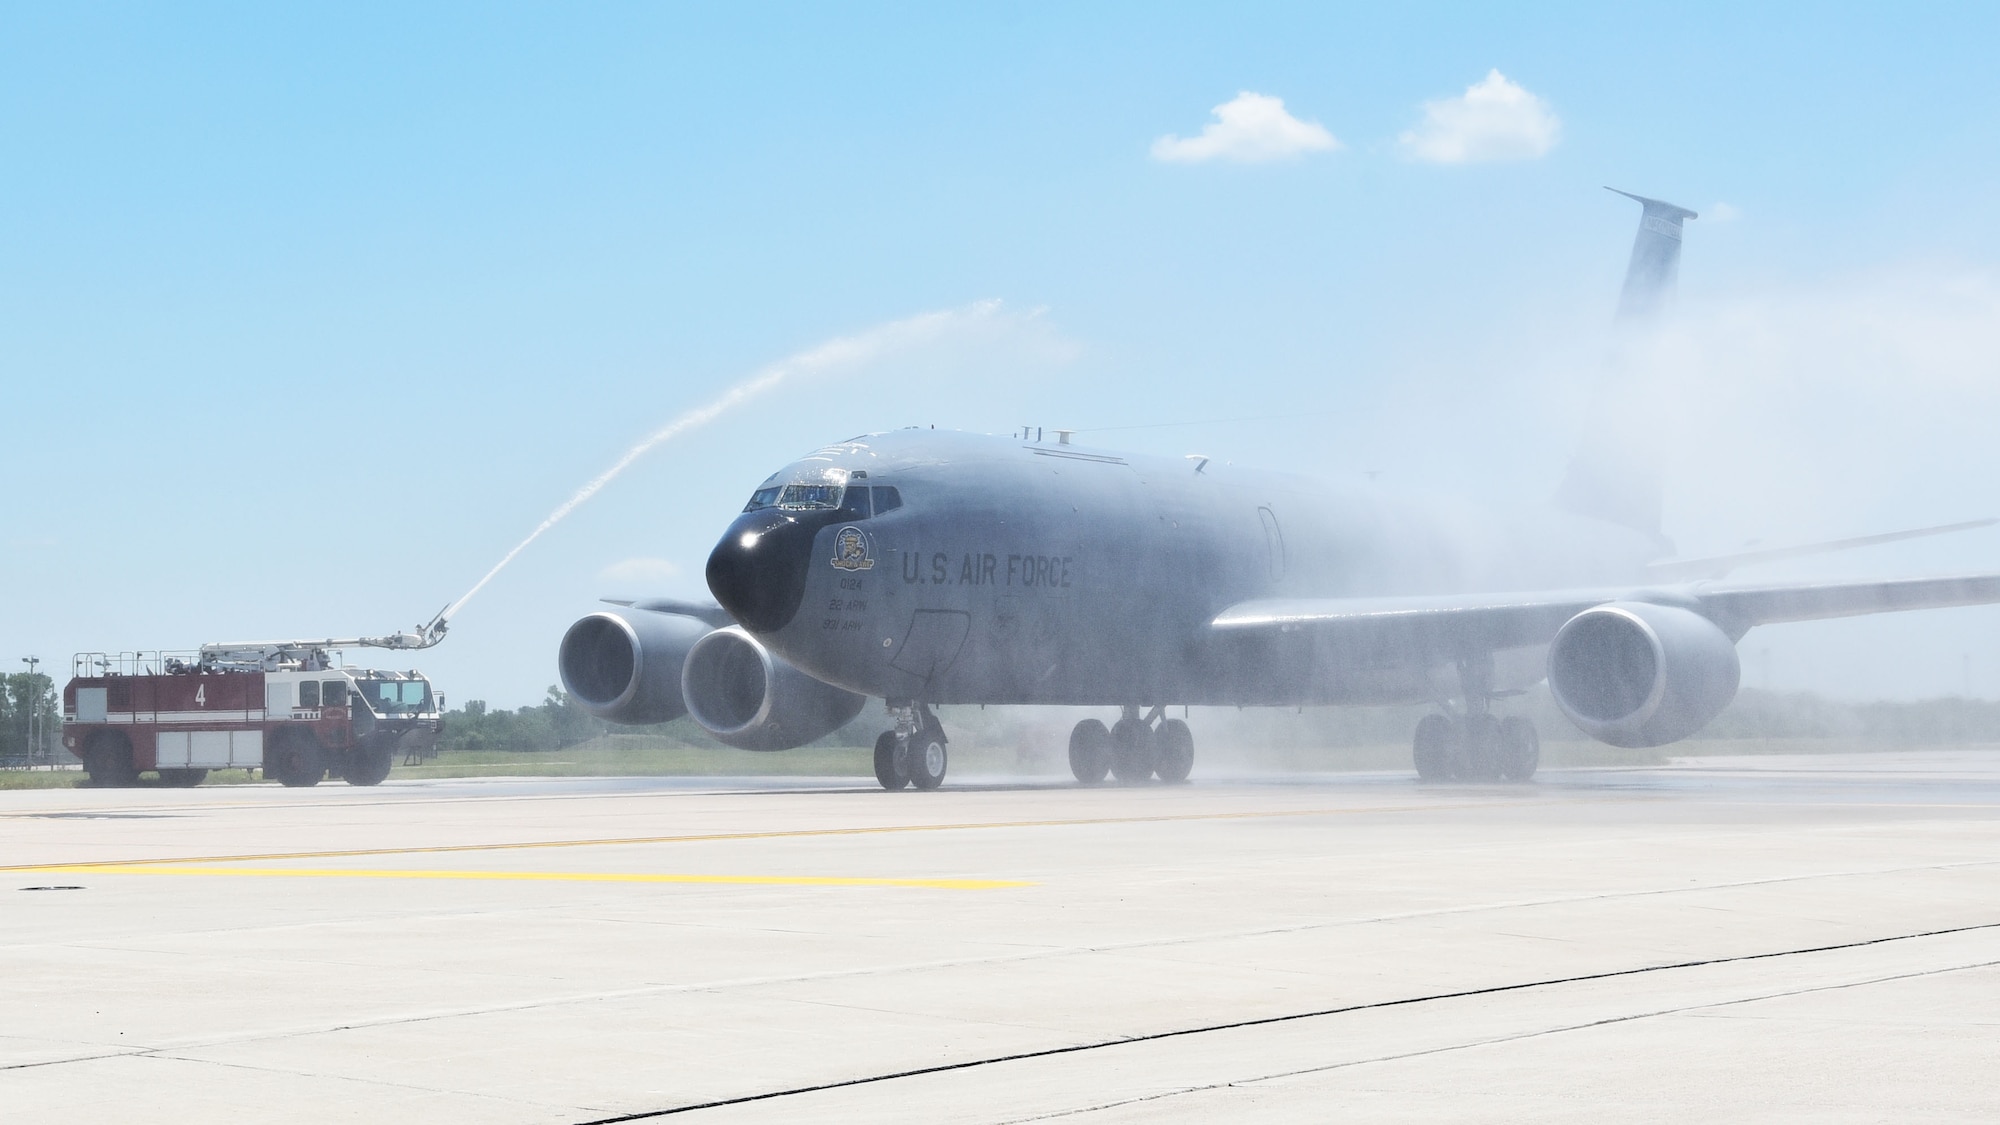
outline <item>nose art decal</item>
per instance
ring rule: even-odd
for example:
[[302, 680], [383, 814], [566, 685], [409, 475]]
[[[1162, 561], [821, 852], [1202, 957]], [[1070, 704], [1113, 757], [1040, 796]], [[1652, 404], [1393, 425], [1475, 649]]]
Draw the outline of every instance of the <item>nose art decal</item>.
[[832, 567], [845, 571], [858, 571], [870, 569], [876, 564], [872, 554], [872, 546], [866, 533], [851, 525], [840, 528], [834, 540], [835, 554], [831, 561]]

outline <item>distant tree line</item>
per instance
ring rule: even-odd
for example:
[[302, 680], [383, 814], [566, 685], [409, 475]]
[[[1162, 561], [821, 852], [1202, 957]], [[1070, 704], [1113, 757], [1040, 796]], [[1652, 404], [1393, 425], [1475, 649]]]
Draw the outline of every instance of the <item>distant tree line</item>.
[[[1804, 692], [1774, 692], [1747, 688], [1696, 739], [1842, 739], [1890, 745], [2000, 743], [2000, 701], [1947, 697], [1916, 701], [1847, 703]], [[554, 751], [611, 733], [642, 733], [692, 745], [717, 745], [686, 717], [657, 727], [623, 728], [592, 717], [554, 685], [541, 703], [509, 711], [474, 700], [447, 714], [440, 751]], [[1211, 736], [1227, 735], [1268, 745], [1333, 746], [1406, 742], [1424, 707], [1325, 708], [1287, 709], [1251, 708], [1229, 715], [1212, 713], [1206, 721]], [[964, 737], [1003, 744], [1031, 735], [1057, 746], [1080, 712], [1073, 709], [953, 707], [946, 724]], [[1502, 712], [1530, 714], [1546, 740], [1582, 741], [1587, 739], [1562, 716], [1543, 685], [1530, 691], [1526, 698], [1499, 704]], [[9, 710], [0, 710], [0, 754], [25, 743], [25, 729], [18, 692], [12, 685], [27, 676], [7, 676]], [[866, 709], [855, 722], [819, 742], [828, 745], [867, 745], [884, 723], [876, 709]]]
[[567, 693], [551, 685], [542, 703], [513, 710], [492, 709], [482, 700], [472, 700], [445, 714], [444, 729], [438, 743], [439, 751], [499, 751], [522, 752], [557, 750], [603, 735], [613, 728], [574, 704]]
[[[0, 765], [21, 765], [44, 762], [60, 752], [61, 703], [51, 677], [43, 673], [22, 673], [0, 674]], [[31, 719], [35, 735], [32, 746], [30, 739]]]
[[1965, 743], [2000, 743], [2000, 701], [1949, 697], [1913, 701], [1839, 702], [1806, 692], [1776, 692], [1745, 688], [1733, 703], [1696, 737], [1718, 739], [1785, 738], [1794, 739], [1852, 739], [1896, 745], [1920, 745]]

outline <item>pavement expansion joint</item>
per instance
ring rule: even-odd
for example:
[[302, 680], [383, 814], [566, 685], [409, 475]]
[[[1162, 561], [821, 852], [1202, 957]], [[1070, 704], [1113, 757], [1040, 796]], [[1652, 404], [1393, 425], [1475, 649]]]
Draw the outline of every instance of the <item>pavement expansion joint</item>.
[[[941, 1064], [596, 1119], [578, 1125], [615, 1125], [687, 1113], [1037, 1059], [1045, 1059], [1165, 1040], [1411, 1006], [1699, 968], [1842, 951], [1943, 936], [2000, 929], [1999, 921], [1807, 947], [1702, 959], [1468, 989], [1107, 1038], [1089, 1042]], [[1810, 993], [1999, 965], [2000, 961], [1988, 961], [1846, 983], [1777, 991], [1764, 995], [1628, 1014], [1478, 1041], [1261, 1076], [1261, 1081], [1402, 1058], [1423, 1056], [1678, 1013]], [[1237, 1079], [1216, 1086], [1240, 1084], [1247, 1080]]]

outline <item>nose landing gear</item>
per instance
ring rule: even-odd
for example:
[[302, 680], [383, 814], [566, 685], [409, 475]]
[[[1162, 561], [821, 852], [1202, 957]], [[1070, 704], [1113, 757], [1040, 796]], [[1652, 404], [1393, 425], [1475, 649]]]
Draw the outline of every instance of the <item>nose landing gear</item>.
[[1164, 705], [1156, 706], [1142, 717], [1138, 705], [1126, 705], [1116, 723], [1108, 728], [1098, 719], [1082, 719], [1072, 730], [1069, 745], [1069, 757], [1073, 775], [1081, 784], [1094, 785], [1103, 782], [1108, 774], [1127, 784], [1136, 784], [1155, 776], [1167, 783], [1185, 782], [1193, 765], [1194, 751], [1192, 735], [1185, 721], [1164, 718]]
[[941, 786], [948, 768], [947, 739], [938, 720], [925, 703], [889, 702], [888, 709], [895, 718], [895, 726], [879, 735], [874, 748], [874, 773], [883, 789], [894, 792], [911, 785], [920, 790], [935, 790]]

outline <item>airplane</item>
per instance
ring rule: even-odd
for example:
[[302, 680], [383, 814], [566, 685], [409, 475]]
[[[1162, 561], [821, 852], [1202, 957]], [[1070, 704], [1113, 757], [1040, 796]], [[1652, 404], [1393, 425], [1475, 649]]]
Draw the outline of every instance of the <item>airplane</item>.
[[[652, 724], [688, 715], [724, 744], [762, 752], [802, 746], [856, 719], [868, 698], [882, 698], [893, 721], [874, 744], [874, 772], [883, 789], [938, 789], [948, 770], [948, 738], [932, 707], [949, 704], [1030, 704], [1117, 708], [1114, 723], [1084, 717], [1069, 734], [1069, 767], [1080, 784], [1186, 781], [1195, 762], [1193, 732], [1168, 707], [1432, 704], [1412, 735], [1412, 759], [1420, 781], [1528, 781], [1539, 767], [1540, 737], [1526, 717], [1499, 714], [1505, 700], [1546, 680], [1556, 705], [1583, 733], [1616, 747], [1658, 747], [1694, 735], [1735, 697], [1741, 675], [1736, 643], [1755, 626], [1853, 615], [2000, 602], [2000, 573], [1861, 581], [1751, 582], [1726, 577], [1750, 563], [1986, 526], [1989, 520], [1706, 559], [1676, 560], [1662, 531], [1659, 471], [1607, 426], [1587, 434], [1550, 504], [1511, 512], [1400, 493], [1378, 482], [1342, 481], [1081, 446], [1070, 431], [1023, 430], [1007, 436], [908, 429], [855, 437], [809, 453], [763, 481], [711, 551], [704, 573], [715, 604], [670, 599], [618, 602], [571, 625], [557, 654], [563, 686], [586, 711], [619, 724]], [[1618, 312], [1621, 323], [1648, 324], [1672, 293], [1689, 209], [1633, 195], [1643, 208]]]

